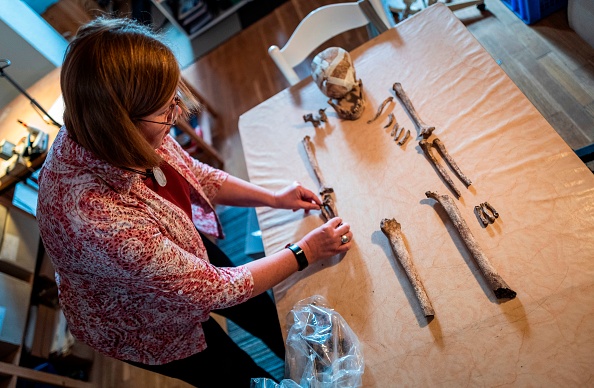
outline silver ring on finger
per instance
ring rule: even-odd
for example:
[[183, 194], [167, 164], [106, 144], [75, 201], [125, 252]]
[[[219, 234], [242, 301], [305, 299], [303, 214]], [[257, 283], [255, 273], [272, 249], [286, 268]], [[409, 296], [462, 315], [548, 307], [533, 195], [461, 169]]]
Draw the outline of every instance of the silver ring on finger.
[[345, 244], [349, 242], [350, 240], [349, 238], [346, 234], [341, 236], [341, 244]]

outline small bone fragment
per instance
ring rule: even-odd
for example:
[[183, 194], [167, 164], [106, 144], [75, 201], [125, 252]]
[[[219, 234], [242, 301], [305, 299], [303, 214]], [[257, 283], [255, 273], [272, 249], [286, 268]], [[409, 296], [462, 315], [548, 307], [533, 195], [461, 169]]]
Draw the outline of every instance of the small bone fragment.
[[447, 151], [444, 144], [438, 138], [434, 138], [432, 143], [438, 150], [442, 156], [447, 162], [451, 167], [454, 172], [465, 185], [468, 188], [472, 183], [469, 178], [464, 175], [458, 165]]
[[431, 152], [431, 147], [432, 149], [431, 143], [424, 139], [423, 139], [418, 143], [426, 156], [434, 166], [437, 170], [444, 180], [456, 195], [459, 199], [461, 195], [459, 191], [455, 186], [452, 180], [445, 169], [435, 158]]
[[390, 96], [384, 100], [378, 109], [374, 117], [366, 122], [369, 124], [376, 120], [381, 114], [386, 104], [387, 104], [393, 100], [393, 97]]
[[394, 141], [397, 142], [402, 134], [403, 132], [404, 134], [404, 127], [400, 127], [398, 131], [394, 137]]
[[492, 213], [495, 218], [497, 218], [499, 217], [499, 213], [496, 211], [494, 207], [487, 202], [484, 202], [483, 205], [484, 206]]
[[380, 224], [380, 228], [389, 240], [392, 248], [398, 260], [402, 266], [413, 288], [422, 310], [425, 317], [432, 317], [435, 315], [434, 310], [412, 261], [409, 253], [403, 240], [401, 229], [401, 225], [394, 219], [383, 219]]
[[489, 213], [484, 203], [481, 203], [480, 206], [481, 210], [483, 214], [487, 219], [489, 223], [494, 223], [495, 221], [495, 217]]
[[426, 139], [430, 136], [435, 129], [435, 126], [430, 126], [426, 124], [421, 120], [416, 111], [410, 100], [404, 91], [401, 84], [397, 82], [393, 84], [393, 89], [404, 107], [420, 132], [419, 135]]
[[485, 217], [482, 210], [482, 206], [480, 205], [478, 205], [474, 207], [475, 213], [479, 218], [483, 226], [487, 226], [489, 224], [488, 220]]
[[426, 196], [439, 202], [445, 210], [477, 264], [485, 279], [498, 299], [507, 298], [512, 299], [516, 297], [516, 292], [512, 290], [496, 271], [478, 244], [461, 214], [453, 199], [447, 195], [440, 195], [434, 192], [426, 191]]
[[398, 123], [396, 123], [393, 127], [391, 131], [390, 136], [393, 137], [395, 136], [396, 132], [398, 129]]
[[391, 126], [394, 120], [394, 115], [393, 113], [389, 113], [388, 118], [389, 121], [388, 122], [384, 127], [385, 128], [387, 128]]
[[313, 117], [314, 116], [310, 113], [303, 115], [304, 122], [310, 122], [313, 124], [314, 128], [316, 128], [320, 126], [320, 120], [317, 119]]
[[326, 108], [322, 108], [324, 109], [319, 109], [319, 116], [320, 116], [319, 120], [324, 123], [327, 122], [327, 115], [325, 113]]
[[399, 146], [405, 145], [404, 144], [408, 139], [410, 136], [410, 130], [407, 130], [406, 134], [405, 135], [402, 139], [402, 141], [401, 139], [398, 143]]

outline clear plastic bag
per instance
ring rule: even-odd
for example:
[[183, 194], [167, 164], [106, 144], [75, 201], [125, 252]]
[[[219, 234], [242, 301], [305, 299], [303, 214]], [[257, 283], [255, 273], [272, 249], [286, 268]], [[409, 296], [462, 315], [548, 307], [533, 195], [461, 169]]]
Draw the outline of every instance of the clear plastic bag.
[[286, 379], [277, 384], [268, 379], [252, 379], [252, 388], [328, 388], [359, 387], [363, 384], [361, 380], [364, 369], [364, 361], [359, 341], [342, 316], [330, 307], [324, 297], [316, 295], [297, 303], [288, 315], [287, 320], [289, 329], [286, 344], [285, 373]]

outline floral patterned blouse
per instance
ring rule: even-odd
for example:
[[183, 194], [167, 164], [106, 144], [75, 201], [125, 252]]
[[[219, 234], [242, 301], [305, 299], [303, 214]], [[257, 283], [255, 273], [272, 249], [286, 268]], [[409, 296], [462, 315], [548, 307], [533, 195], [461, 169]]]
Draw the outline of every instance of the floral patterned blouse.
[[208, 319], [210, 311], [242, 303], [252, 297], [253, 279], [247, 268], [218, 268], [210, 264], [203, 243], [197, 230], [218, 237], [222, 236], [222, 230], [211, 202], [228, 174], [192, 159], [169, 135], [157, 152], [189, 182], [192, 207], [192, 221], [182, 209], [156, 194], [143, 183], [140, 175], [117, 168], [99, 159], [72, 140], [63, 127], [54, 142], [40, 174], [37, 217], [44, 246], [55, 268], [60, 303], [72, 333], [76, 338], [110, 357], [153, 365], [166, 363], [192, 355], [207, 348], [201, 323]]

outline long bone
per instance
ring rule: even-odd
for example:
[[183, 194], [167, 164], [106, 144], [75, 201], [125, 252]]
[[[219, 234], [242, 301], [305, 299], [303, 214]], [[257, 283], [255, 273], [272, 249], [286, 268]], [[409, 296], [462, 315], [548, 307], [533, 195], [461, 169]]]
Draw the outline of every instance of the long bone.
[[435, 315], [433, 308], [422, 283], [410, 257], [410, 255], [403, 240], [401, 225], [394, 219], [383, 219], [380, 224], [381, 229], [388, 239], [395, 254], [398, 260], [402, 266], [413, 288], [418, 301], [425, 317], [431, 317]]
[[498, 299], [512, 299], [516, 297], [516, 292], [512, 290], [496, 271], [478, 244], [471, 232], [466, 222], [463, 218], [453, 199], [446, 195], [441, 195], [430, 191], [425, 192], [426, 198], [431, 198], [439, 202], [445, 210], [474, 259], [488, 284]]
[[426, 156], [435, 167], [444, 180], [452, 190], [456, 194], [457, 198], [460, 198], [461, 194], [454, 184], [452, 180], [443, 166], [436, 160], [434, 155], [431, 152], [432, 144], [425, 139], [423, 139], [418, 143]]
[[447, 151], [444, 145], [439, 138], [434, 138], [432, 144], [432, 145], [436, 147], [442, 156], [450, 166], [454, 172], [465, 185], [468, 188], [472, 183], [468, 177], [466, 177], [457, 164], [451, 156]]
[[332, 187], [327, 186], [326, 184], [313, 149], [313, 145], [309, 136], [305, 136], [302, 141], [309, 162], [319, 183], [320, 187], [319, 191], [322, 198], [322, 204], [321, 209], [322, 215], [326, 221], [339, 215], [336, 209], [335, 203], [331, 195], [334, 191]]
[[400, 83], [396, 82], [392, 87], [401, 103], [407, 111], [412, 120], [419, 131], [420, 131], [419, 135], [425, 139], [429, 138], [432, 133], [435, 130], [435, 126], [430, 126], [424, 123], [419, 116], [415, 109], [410, 100], [404, 91]]

